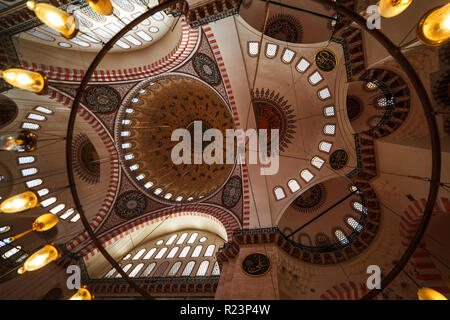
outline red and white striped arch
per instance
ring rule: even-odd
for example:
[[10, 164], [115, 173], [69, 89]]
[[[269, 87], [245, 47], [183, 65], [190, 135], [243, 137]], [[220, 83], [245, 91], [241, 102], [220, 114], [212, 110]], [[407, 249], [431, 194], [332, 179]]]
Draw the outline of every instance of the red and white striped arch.
[[[166, 56], [151, 64], [133, 68], [113, 70], [96, 70], [92, 76], [90, 82], [109, 82], [133, 80], [138, 80], [157, 75], [171, 70], [185, 60], [193, 51], [199, 39], [199, 28], [193, 28], [188, 25], [184, 16], [181, 16], [180, 21], [182, 28], [182, 36], [176, 47]], [[85, 74], [85, 70], [57, 67], [25, 61], [21, 61], [23, 68], [35, 71], [44, 72], [50, 80], [61, 80], [69, 82], [80, 82]]]
[[[414, 253], [409, 262], [410, 264], [419, 274], [412, 274], [418, 281], [422, 285], [436, 290], [446, 295], [450, 294], [450, 290], [433, 261], [432, 257], [428, 251], [424, 249], [427, 246], [423, 240]], [[417, 228], [422, 219], [426, 203], [426, 199], [422, 199], [419, 201], [415, 201], [405, 209], [400, 222], [400, 230], [401, 242], [404, 247], [407, 247], [417, 230]], [[434, 208], [434, 212], [441, 212], [450, 213], [450, 199], [441, 197], [437, 199]]]
[[[343, 283], [336, 285], [329, 289], [323, 294], [319, 297], [323, 300], [358, 300], [362, 298], [368, 291], [367, 286], [361, 283], [347, 282], [349, 283]], [[404, 300], [401, 296], [395, 294], [387, 293], [383, 299], [388, 300]], [[379, 295], [373, 299], [375, 300], [379, 299]]]
[[[110, 167], [111, 167], [110, 171], [108, 188], [106, 196], [99, 210], [91, 220], [90, 225], [94, 230], [99, 227], [110, 211], [118, 190], [120, 173], [119, 159], [118, 154], [112, 139], [105, 127], [89, 110], [80, 104], [77, 114], [91, 125], [94, 130], [99, 136], [104, 144], [109, 154]], [[48, 93], [49, 98], [57, 101], [70, 108], [72, 106], [73, 98], [58, 90], [50, 87]], [[67, 244], [68, 248], [72, 249], [77, 241], [88, 234], [85, 232], [78, 236]]]
[[[146, 226], [166, 220], [184, 216], [198, 216], [210, 219], [223, 226], [227, 233], [228, 238], [230, 239], [233, 231], [241, 228], [237, 218], [222, 208], [209, 205], [204, 205], [200, 204], [191, 206], [175, 207], [169, 208], [140, 217], [121, 226], [111, 231], [99, 238], [100, 241], [105, 248], [113, 244], [122, 238]], [[91, 257], [99, 253], [99, 251], [92, 242], [80, 249], [79, 253], [87, 260]]]
[[[212, 30], [209, 26], [209, 24], [203, 24], [202, 27], [208, 41], [213, 52], [224, 82], [227, 94], [229, 100], [236, 129], [240, 129], [241, 125], [238, 114], [235, 101], [233, 92], [231, 87], [231, 83], [222, 57], [217, 42], [214, 37]], [[242, 173], [243, 197], [243, 229], [245, 230], [249, 228], [250, 218], [250, 196], [249, 179], [247, 167], [244, 162], [241, 166]]]

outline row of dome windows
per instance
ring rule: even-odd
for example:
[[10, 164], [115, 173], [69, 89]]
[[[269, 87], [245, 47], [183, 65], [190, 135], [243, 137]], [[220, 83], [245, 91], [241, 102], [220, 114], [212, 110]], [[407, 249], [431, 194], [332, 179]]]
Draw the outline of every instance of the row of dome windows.
[[[157, 277], [163, 276], [165, 272], [168, 268], [170, 264], [166, 261], [159, 264], [157, 269], [157, 262], [150, 263], [138, 277], [150, 277], [150, 276]], [[128, 274], [130, 278], [137, 277], [140, 272], [143, 268], [145, 264], [141, 263], [137, 264], [131, 271], [133, 264], [129, 263], [123, 267], [123, 271]], [[210, 261], [206, 260], [201, 262], [194, 276], [206, 276], [207, 274], [210, 263]], [[196, 260], [187, 262], [180, 275], [181, 276], [190, 276], [196, 265]], [[181, 261], [178, 261], [173, 264], [168, 273], [167, 276], [177, 276], [181, 269], [182, 263]], [[211, 271], [211, 275], [220, 275], [220, 271], [219, 266], [216, 261]], [[113, 268], [105, 274], [104, 278], [112, 278], [115, 273], [117, 269]], [[118, 272], [114, 278], [120, 278], [122, 277]], [[156, 271], [152, 274], [151, 274], [154, 269]]]
[[[265, 54], [267, 58], [275, 58], [278, 52], [279, 45], [267, 42]], [[285, 48], [281, 56], [282, 63], [290, 64], [294, 59], [296, 52], [289, 49]], [[304, 56], [297, 61], [296, 70], [301, 73], [305, 72], [310, 68], [311, 64]], [[259, 42], [253, 41], [248, 41], [248, 52], [251, 57], [256, 57], [259, 53]], [[316, 69], [308, 78], [311, 85], [316, 85], [325, 79], [321, 75]], [[322, 130], [325, 135], [334, 136], [336, 132], [336, 124], [326, 123]], [[314, 156], [310, 162], [313, 167], [320, 170], [325, 162], [326, 161], [319, 156]], [[300, 172], [300, 177], [308, 184], [315, 176], [310, 170], [305, 169]], [[276, 200], [281, 200], [285, 198], [286, 194], [283, 187], [279, 186], [276, 186], [273, 191]], [[332, 143], [328, 141], [321, 141], [318, 147], [320, 152], [328, 153], [331, 151]], [[294, 178], [289, 180], [287, 184], [291, 192], [294, 193], [299, 190], [301, 187], [297, 180]], [[321, 100], [325, 100], [331, 98], [331, 94], [329, 89], [326, 87], [318, 90], [318, 95]], [[335, 109], [333, 105], [324, 106], [323, 113], [325, 117], [335, 117]]]
[[[70, 218], [69, 222], [77, 222], [81, 216], [78, 213], [74, 214], [76, 210], [70, 208], [63, 212], [62, 211], [66, 206], [65, 204], [61, 203], [49, 210], [50, 213], [56, 214], [61, 213], [59, 219], [66, 220]], [[46, 116], [51, 115], [54, 113], [51, 109], [41, 106], [37, 106], [33, 108], [33, 112], [28, 113], [25, 119], [42, 122], [47, 120]], [[25, 183], [28, 188], [35, 188], [39, 186], [43, 187], [36, 191], [40, 198], [49, 194], [49, 189], [41, 186], [45, 182], [40, 178], [36, 178], [25, 182]], [[17, 160], [19, 165], [28, 165], [34, 163], [36, 160], [35, 156], [28, 155], [26, 156], [18, 155]], [[22, 177], [30, 177], [36, 175], [39, 171], [37, 167], [28, 167], [20, 170]], [[38, 123], [24, 121], [20, 127], [24, 129], [35, 130], [39, 130], [41, 127]], [[40, 202], [41, 206], [47, 207], [57, 202], [57, 198], [53, 196], [46, 199]]]
[[[203, 249], [203, 245], [197, 245], [190, 255], [190, 257], [194, 258], [199, 257]], [[212, 257], [215, 250], [215, 245], [209, 245], [206, 249], [203, 255], [205, 257]], [[165, 258], [166, 259], [170, 259], [175, 258], [176, 253], [179, 251], [180, 247], [177, 246], [172, 248]], [[178, 256], [178, 258], [186, 258], [192, 246], [185, 246], [181, 251]], [[154, 259], [163, 259], [164, 256], [168, 249], [167, 247], [162, 247], [155, 256]], [[147, 253], [142, 259], [145, 260], [151, 259], [157, 250], [157, 248], [151, 248]], [[139, 260], [143, 256], [147, 249], [140, 249], [132, 258], [132, 260]], [[122, 260], [128, 260], [131, 256], [130, 252]]]

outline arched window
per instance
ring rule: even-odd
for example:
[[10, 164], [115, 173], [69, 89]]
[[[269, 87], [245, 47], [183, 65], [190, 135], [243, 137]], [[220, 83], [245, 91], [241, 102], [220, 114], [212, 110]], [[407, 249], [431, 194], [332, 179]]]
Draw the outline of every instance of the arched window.
[[22, 176], [28, 176], [36, 174], [38, 170], [36, 169], [38, 168], [26, 168], [28, 169], [23, 169], [21, 170]]
[[268, 58], [273, 58], [277, 55], [278, 49], [278, 45], [270, 43], [267, 43], [266, 47], [266, 51], [265, 53]]
[[301, 58], [297, 64], [296, 66], [296, 70], [301, 73], [303, 73], [309, 68], [310, 64], [311, 63], [304, 58]]
[[56, 206], [50, 210], [49, 211], [54, 214], [56, 214], [65, 208], [65, 204], [60, 204]]
[[199, 240], [199, 242], [203, 243], [204, 242], [208, 239], [205, 237], [201, 237]]
[[27, 119], [39, 121], [45, 121], [46, 119], [46, 117], [38, 114], [33, 113], [29, 113], [27, 116]]
[[156, 243], [156, 245], [160, 245], [165, 241], [161, 240], [158, 240]]
[[353, 208], [356, 210], [365, 214], [367, 214], [367, 208], [363, 206], [360, 202], [354, 201], [352, 204]]
[[205, 276], [208, 269], [209, 263], [209, 261], [202, 261], [197, 271], [196, 276]]
[[105, 274], [104, 278], [111, 278], [112, 276], [116, 271], [116, 270], [117, 269], [113, 268], [106, 274]]
[[319, 150], [325, 152], [325, 153], [329, 153], [331, 149], [332, 145], [331, 143], [325, 141], [321, 141], [319, 145]]
[[40, 106], [36, 106], [34, 109], [35, 111], [40, 112], [46, 114], [53, 114], [53, 111], [47, 108]]
[[59, 217], [64, 220], [70, 217], [75, 211], [73, 208], [69, 208], [71, 209], [66, 210], [66, 212]]
[[[126, 274], [130, 269], [132, 266], [131, 262], [130, 264], [127, 264], [123, 269], [123, 270]], [[116, 278], [122, 278], [121, 274], [119, 272], [116, 276]]]
[[199, 256], [201, 252], [203, 247], [202, 245], [198, 245], [197, 248], [196, 246], [191, 256], [192, 257], [199, 257]]
[[187, 237], [188, 235], [188, 233], [183, 233], [180, 237], [176, 243], [178, 245], [183, 244], [183, 243]]
[[318, 95], [320, 99], [325, 100], [331, 97], [331, 95], [330, 91], [327, 87], [325, 88], [324, 88], [318, 91]]
[[28, 188], [32, 188], [37, 186], [43, 183], [43, 180], [41, 179], [35, 179], [33, 180], [27, 181], [26, 184]]
[[156, 263], [151, 263], [151, 264], [147, 266], [147, 267], [144, 271], [141, 276], [144, 277], [148, 277], [156, 265]]
[[20, 156], [22, 157], [18, 157], [18, 163], [21, 164], [26, 164], [33, 163], [35, 161], [35, 157], [33, 156]]
[[294, 193], [300, 189], [301, 188], [297, 180], [293, 179], [292, 179], [288, 181], [288, 186], [292, 193]]
[[310, 75], [309, 80], [309, 81], [312, 85], [316, 85], [317, 84], [323, 80], [323, 78], [318, 71], [315, 71], [314, 73]]
[[49, 189], [45, 188], [38, 190], [37, 192], [40, 197], [47, 195], [49, 193]]
[[159, 251], [155, 257], [155, 259], [161, 259], [167, 250], [167, 248], [165, 247], [163, 248]]
[[255, 41], [252, 41], [248, 42], [248, 52], [251, 57], [256, 57], [259, 53], [259, 43]]
[[168, 274], [168, 276], [175, 276], [180, 268], [181, 266], [181, 262], [177, 261], [179, 262], [175, 262], [170, 270]]
[[314, 178], [314, 175], [308, 170], [306, 169], [301, 171], [300, 175], [303, 180], [308, 183], [309, 182]]
[[189, 276], [191, 273], [195, 265], [195, 261], [191, 261], [187, 263], [182, 273], [182, 276]]
[[171, 235], [171, 236], [166, 243], [166, 245], [171, 245], [173, 243], [177, 236], [178, 235], [175, 234]]
[[212, 274], [213, 276], [218, 275], [220, 275], [220, 268], [218, 262], [215, 262], [212, 272]]
[[198, 233], [195, 233], [191, 234], [191, 235], [188, 241], [186, 242], [189, 244], [190, 244], [194, 243], [197, 237], [198, 237]]
[[348, 218], [347, 219], [347, 223], [358, 232], [361, 232], [363, 228], [354, 218], [350, 217]]
[[0, 227], [0, 235], [1, 233], [5, 233], [7, 232], [11, 229], [10, 226], [4, 226]]
[[285, 193], [283, 189], [284, 188], [279, 187], [275, 187], [277, 188], [274, 188], [274, 192], [276, 200], [280, 200], [286, 197]]
[[57, 198], [55, 197], [51, 197], [41, 202], [41, 206], [46, 207], [56, 202], [57, 200]]
[[324, 116], [329, 117], [333, 117], [335, 114], [335, 110], [334, 106], [328, 106], [324, 108]]
[[296, 54], [295, 52], [287, 48], [286, 48], [282, 56], [282, 61], [285, 63], [291, 63], [294, 58]]
[[185, 246], [187, 247], [184, 247], [179, 256], [179, 258], [185, 258], [187, 255], [191, 247], [189, 246]]
[[141, 256], [145, 253], [146, 249], [140, 249], [137, 253], [132, 259], [132, 260], [136, 260], [140, 259]]
[[349, 242], [344, 233], [340, 230], [336, 230], [335, 233], [336, 238], [340, 241], [341, 244], [346, 245], [349, 243]]
[[325, 160], [318, 156], [314, 156], [316, 157], [313, 157], [311, 161], [311, 165], [312, 165], [318, 169], [322, 169], [321, 168], [325, 162]]
[[129, 253], [121, 260], [127, 260], [131, 257], [131, 253]]
[[141, 263], [139, 264], [133, 269], [129, 275], [129, 277], [136, 277], [136, 276], [142, 268], [144, 265], [145, 264]]
[[156, 250], [156, 248], [151, 248], [153, 249], [150, 249], [144, 257], [143, 259], [146, 260], [150, 259], [152, 257]]
[[70, 221], [71, 222], [76, 222], [80, 219], [80, 215], [78, 213], [73, 217], [72, 218]]
[[215, 249], [215, 245], [209, 245], [206, 250], [204, 255], [205, 257], [209, 257], [213, 255]]
[[336, 126], [333, 124], [328, 124], [326, 125], [325, 125], [323, 129], [323, 133], [327, 135], [333, 135], [335, 134]]
[[166, 258], [170, 259], [175, 257], [175, 255], [177, 252], [179, 248], [180, 247], [174, 247], [174, 249], [173, 247], [169, 253]]

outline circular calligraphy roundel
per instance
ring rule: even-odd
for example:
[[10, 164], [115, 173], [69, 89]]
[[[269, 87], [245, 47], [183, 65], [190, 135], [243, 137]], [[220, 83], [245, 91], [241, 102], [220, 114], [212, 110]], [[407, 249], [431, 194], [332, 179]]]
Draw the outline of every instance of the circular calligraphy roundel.
[[343, 149], [338, 149], [334, 151], [333, 151], [331, 155], [329, 157], [329, 163], [331, 168], [335, 170], [339, 170], [343, 168], [347, 165], [349, 158], [348, 153]]
[[314, 61], [317, 67], [321, 70], [325, 72], [330, 72], [334, 70], [337, 64], [337, 59], [334, 53], [331, 51], [327, 49], [322, 49], [316, 53], [315, 58], [314, 56]]
[[241, 266], [244, 273], [250, 276], [261, 276], [268, 272], [271, 266], [271, 262], [268, 256], [262, 253], [256, 252], [248, 255], [242, 260]]

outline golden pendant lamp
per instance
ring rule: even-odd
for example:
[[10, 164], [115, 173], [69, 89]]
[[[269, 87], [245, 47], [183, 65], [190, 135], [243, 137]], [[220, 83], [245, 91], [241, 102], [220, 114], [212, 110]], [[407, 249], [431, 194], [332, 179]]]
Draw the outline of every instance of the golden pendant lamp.
[[39, 20], [40, 20], [49, 27], [60, 33], [63, 36], [68, 39], [74, 38], [79, 30], [76, 27], [76, 23], [75, 19], [72, 15], [65, 12], [50, 4], [44, 3], [37, 3], [37, 4], [33, 1], [28, 1], [27, 6], [30, 10], [34, 11]]
[[30, 209], [37, 207], [39, 203], [38, 199], [35, 193], [31, 191], [26, 191], [22, 193], [11, 197], [10, 197], [3, 201], [0, 205], [0, 212], [7, 213], [18, 213]]
[[98, 14], [107, 16], [112, 14], [113, 12], [113, 8], [110, 0], [87, 0], [87, 2], [91, 9], [98, 13]]
[[86, 286], [82, 286], [84, 287], [79, 288], [77, 292], [69, 299], [71, 300], [91, 300], [94, 298], [89, 291]]
[[6, 82], [15, 87], [26, 90], [34, 92], [38, 94], [45, 94], [47, 90], [48, 85], [47, 76], [38, 72], [31, 71], [17, 68], [11, 68], [3, 71], [0, 71], [0, 75]]
[[22, 274], [27, 271], [29, 272], [37, 270], [58, 259], [61, 255], [57, 248], [52, 244], [47, 244], [42, 248], [34, 253], [29, 257], [26, 260], [23, 266], [18, 269], [18, 274]]
[[394, 17], [398, 15], [408, 8], [408, 7], [412, 2], [412, 0], [381, 0], [378, 5], [380, 11], [380, 15], [385, 18], [390, 18]]
[[47, 231], [52, 228], [58, 223], [59, 219], [57, 215], [55, 214], [50, 213], [46, 213], [38, 217], [34, 222], [31, 229], [28, 230], [10, 238], [11, 242], [16, 240], [20, 238], [33, 231], [44, 232], [42, 231]]
[[446, 297], [439, 292], [430, 288], [424, 287], [423, 287], [419, 289], [417, 293], [419, 300], [448, 300]]
[[447, 42], [450, 38], [450, 3], [445, 5], [434, 9], [427, 12], [421, 19], [417, 27], [417, 36], [420, 41], [424, 44], [430, 46], [438, 46], [442, 45]]

